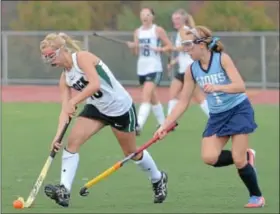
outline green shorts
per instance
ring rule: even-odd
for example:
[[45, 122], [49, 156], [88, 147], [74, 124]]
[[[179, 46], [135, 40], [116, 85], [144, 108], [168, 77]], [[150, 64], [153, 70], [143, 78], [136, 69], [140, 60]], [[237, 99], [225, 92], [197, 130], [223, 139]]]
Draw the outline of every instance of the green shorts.
[[161, 81], [163, 73], [164, 72], [152, 72], [154, 73], [150, 73], [146, 75], [138, 75], [139, 79], [140, 86], [141, 85], [142, 85], [146, 82], [148, 81], [153, 82], [157, 85], [159, 85]]
[[98, 120], [102, 122], [106, 125], [110, 125], [110, 126], [115, 128], [120, 131], [127, 132], [134, 132], [137, 124], [137, 116], [134, 105], [133, 103], [131, 107], [125, 114], [118, 116], [113, 116], [115, 117], [105, 115], [100, 112], [95, 106], [90, 104], [86, 104], [84, 108], [80, 114], [78, 115], [81, 117]]

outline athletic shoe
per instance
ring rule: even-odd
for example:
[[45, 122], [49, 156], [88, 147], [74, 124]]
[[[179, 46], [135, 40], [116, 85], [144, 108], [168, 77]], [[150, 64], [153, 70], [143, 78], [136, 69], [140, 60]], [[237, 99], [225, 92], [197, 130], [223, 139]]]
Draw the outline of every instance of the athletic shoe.
[[248, 202], [245, 206], [245, 208], [259, 208], [264, 207], [265, 203], [265, 201], [264, 197], [260, 196], [251, 196]]
[[167, 187], [168, 177], [166, 173], [165, 172], [161, 172], [162, 176], [161, 178], [158, 182], [154, 183], [152, 183], [154, 194], [154, 203], [161, 203], [166, 199], [167, 195]]
[[55, 202], [61, 206], [66, 207], [68, 207], [69, 206], [70, 194], [68, 190], [66, 189], [64, 185], [52, 185], [50, 184], [45, 186], [45, 194], [50, 198], [55, 201]]

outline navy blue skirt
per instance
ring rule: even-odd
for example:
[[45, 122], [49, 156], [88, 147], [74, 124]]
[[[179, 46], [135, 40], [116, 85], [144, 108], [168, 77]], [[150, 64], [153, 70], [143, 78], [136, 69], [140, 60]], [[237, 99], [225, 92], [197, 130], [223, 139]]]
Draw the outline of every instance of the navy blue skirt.
[[257, 124], [255, 123], [254, 116], [254, 111], [249, 100], [245, 98], [245, 100], [236, 106], [229, 110], [224, 112], [213, 114], [210, 113], [210, 116], [205, 129], [203, 133], [203, 137], [209, 137], [215, 135], [219, 137], [226, 136], [231, 136], [239, 134], [248, 134], [253, 132], [257, 128]]

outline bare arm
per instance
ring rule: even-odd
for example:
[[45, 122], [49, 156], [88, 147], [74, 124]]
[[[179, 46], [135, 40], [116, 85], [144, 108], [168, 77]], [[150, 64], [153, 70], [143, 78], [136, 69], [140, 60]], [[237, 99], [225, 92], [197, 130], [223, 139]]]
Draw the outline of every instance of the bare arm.
[[133, 54], [137, 56], [139, 51], [139, 46], [138, 48], [139, 43], [138, 36], [138, 29], [136, 29], [134, 33], [134, 40], [135, 46], [133, 50]]
[[181, 52], [183, 51], [183, 46], [173, 46], [172, 49], [172, 51]]
[[189, 105], [193, 92], [195, 88], [195, 83], [192, 76], [190, 66], [187, 69], [186, 73], [185, 71], [184, 81], [184, 85], [182, 91], [180, 95], [180, 98], [178, 102], [174, 108], [171, 113], [166, 119], [162, 127], [165, 129], [167, 128], [181, 117], [181, 116], [187, 109]]
[[239, 72], [235, 66], [231, 58], [227, 54], [223, 53], [222, 54], [221, 59], [221, 63], [226, 73], [231, 81], [231, 83], [227, 85], [219, 85], [215, 86], [217, 87], [216, 91], [220, 91], [228, 93], [238, 93], [245, 92], [246, 88], [245, 89], [245, 84]]
[[91, 96], [95, 93], [100, 89], [100, 84], [99, 77], [95, 68], [95, 66], [98, 62], [99, 59], [94, 55], [90, 53], [85, 51], [82, 51], [77, 54], [77, 59], [78, 65], [85, 74], [89, 83], [87, 85], [83, 90], [83, 91], [79, 93], [74, 97], [70, 100], [75, 106], [83, 101], [87, 98]]
[[157, 27], [156, 32], [157, 30], [157, 34], [161, 41], [162, 41], [164, 45], [162, 48], [161, 46], [161, 50], [159, 51], [164, 52], [169, 52], [171, 51], [173, 46], [172, 43], [168, 37], [166, 31], [161, 27]]
[[132, 42], [128, 41], [127, 44], [131, 51], [133, 55], [138, 55], [138, 53], [139, 49], [138, 51], [139, 46], [138, 48], [139, 43], [138, 36], [138, 30], [137, 28], [134, 32], [134, 41]]
[[168, 63], [171, 65], [172, 66], [178, 63], [178, 57], [177, 57], [173, 59]]
[[67, 86], [65, 78], [65, 74], [64, 71], [61, 75], [59, 85], [60, 92], [61, 98], [62, 108], [60, 113], [58, 125], [57, 132], [55, 138], [56, 139], [58, 138], [66, 122], [68, 122], [69, 117], [68, 119], [67, 113], [66, 115], [63, 110], [64, 107], [71, 98], [71, 91], [70, 87]]

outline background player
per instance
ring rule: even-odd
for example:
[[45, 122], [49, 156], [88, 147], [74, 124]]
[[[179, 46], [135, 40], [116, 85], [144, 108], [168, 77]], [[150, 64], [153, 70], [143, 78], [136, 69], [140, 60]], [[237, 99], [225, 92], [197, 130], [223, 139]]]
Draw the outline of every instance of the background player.
[[[136, 29], [134, 33], [134, 42], [128, 42], [128, 46], [133, 50], [134, 54], [138, 55], [137, 69], [137, 73], [139, 77], [139, 81], [142, 86], [142, 102], [139, 108], [138, 115], [138, 125], [137, 130], [139, 134], [143, 127], [149, 115], [151, 107], [153, 112], [157, 119], [159, 125], [161, 125], [165, 118], [163, 108], [159, 100], [156, 92], [156, 88], [159, 84], [161, 80], [163, 70], [161, 58], [161, 53], [170, 51], [172, 47], [172, 44], [163, 28], [153, 23], [154, 17], [154, 11], [149, 8], [143, 8], [140, 13], [140, 18], [143, 25]], [[164, 45], [162, 48], [160, 45], [161, 41], [162, 41]]]
[[[248, 149], [249, 145], [248, 138], [250, 133], [254, 132], [257, 126], [254, 120], [254, 111], [249, 100], [245, 92], [245, 85], [231, 58], [227, 54], [223, 52], [223, 46], [219, 39], [212, 36], [212, 32], [204, 26], [197, 26], [191, 30], [183, 38], [184, 47], [195, 61], [188, 69], [185, 78], [185, 82], [180, 99], [164, 123], [155, 134], [160, 136], [161, 138], [165, 136], [164, 128], [179, 118], [188, 107], [196, 83], [206, 92], [210, 111], [210, 117], [203, 133], [202, 146], [202, 158], [206, 164], [216, 167], [221, 167], [230, 165], [234, 163], [238, 171], [240, 177], [248, 189], [250, 198], [245, 207], [249, 208], [260, 207], [264, 207], [265, 201], [258, 184], [256, 172], [254, 166], [255, 153], [253, 149]], [[230, 137], [232, 141], [232, 151], [222, 150]]]
[[[62, 67], [64, 69], [61, 75], [60, 82], [60, 87], [62, 103], [62, 109], [59, 118], [59, 122], [56, 136], [53, 142], [52, 146], [57, 152], [61, 145], [55, 141], [69, 117], [75, 115], [75, 107], [86, 99], [86, 104], [83, 110], [78, 117], [71, 131], [66, 148], [63, 150], [61, 174], [61, 181], [59, 185], [47, 185], [45, 188], [46, 195], [57, 202], [60, 206], [68, 206], [72, 184], [75, 176], [79, 161], [79, 153], [80, 146], [86, 142], [92, 135], [94, 135], [106, 125], [110, 125], [114, 134], [126, 156], [136, 151], [135, 129], [136, 119], [136, 115], [133, 106], [132, 99], [128, 93], [115, 78], [107, 65], [95, 55], [86, 51], [80, 51], [80, 47], [69, 37], [65, 34], [48, 34], [40, 44], [41, 53], [44, 60], [54, 66]], [[150, 154], [145, 150], [134, 158], [135, 162], [140, 168], [148, 173], [153, 185], [154, 193], [154, 203], [160, 203], [165, 200], [167, 192], [166, 188], [167, 180], [167, 176], [164, 172], [160, 172]], [[72, 96], [70, 88], [80, 91], [76, 96]]]
[[[176, 64], [178, 64], [179, 68], [177, 73], [175, 74], [174, 78], [171, 83], [169, 91], [168, 114], [169, 115], [174, 107], [178, 101], [178, 97], [183, 87], [184, 79], [184, 75], [187, 68], [193, 61], [187, 52], [184, 51], [181, 42], [181, 35], [185, 33], [189, 29], [195, 27], [195, 23], [191, 15], [189, 15], [184, 9], [179, 9], [173, 13], [172, 18], [173, 26], [177, 31], [177, 33], [175, 45], [172, 50], [178, 52], [178, 56], [174, 59], [168, 64], [168, 71]], [[209, 116], [209, 111], [207, 101], [202, 91], [197, 86], [193, 95], [194, 100], [199, 103], [201, 108], [206, 115]]]

